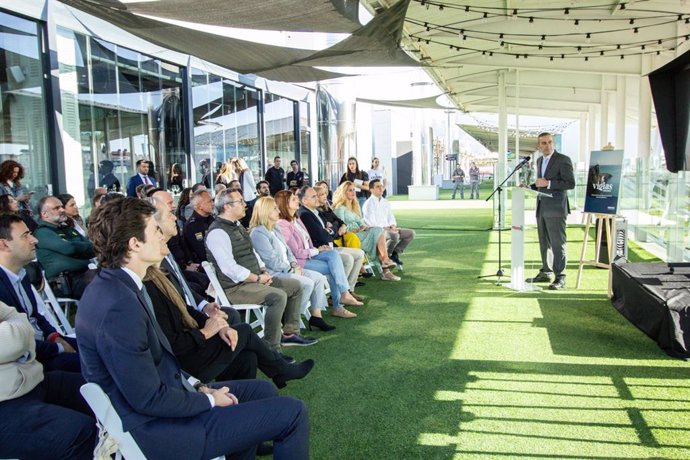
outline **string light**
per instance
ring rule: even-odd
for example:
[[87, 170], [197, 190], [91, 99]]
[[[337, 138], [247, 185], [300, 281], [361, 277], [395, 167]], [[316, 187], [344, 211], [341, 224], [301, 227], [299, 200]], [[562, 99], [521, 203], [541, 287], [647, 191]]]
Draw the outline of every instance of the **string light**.
[[541, 35], [541, 39], [543, 42], [546, 38], [546, 35]]
[[[532, 17], [529, 18], [529, 23], [534, 23], [534, 18]], [[687, 22], [687, 19], [686, 20]]]
[[569, 8], [565, 8], [564, 13], [565, 15], [569, 15], [570, 14], [570, 10]]
[[591, 33], [587, 32], [589, 33], [587, 33], [585, 38], [588, 43], [591, 41]]
[[635, 19], [630, 19], [629, 24], [632, 25], [635, 23]]
[[488, 13], [486, 12], [484, 12], [483, 17], [483, 18], [487, 18], [488, 17]]
[[636, 35], [639, 31], [638, 27], [635, 27], [633, 30], [633, 31]]
[[428, 23], [426, 21], [424, 24], [424, 28], [425, 27], [427, 32], [431, 31], [430, 30], [430, 27]]
[[439, 4], [439, 11], [443, 11], [444, 10], [444, 6], [443, 4]]
[[577, 26], [579, 25], [579, 19], [577, 19], [574, 21], [574, 25]]
[[619, 7], [620, 10], [624, 10], [626, 9], [626, 5], [625, 3], [621, 3]]

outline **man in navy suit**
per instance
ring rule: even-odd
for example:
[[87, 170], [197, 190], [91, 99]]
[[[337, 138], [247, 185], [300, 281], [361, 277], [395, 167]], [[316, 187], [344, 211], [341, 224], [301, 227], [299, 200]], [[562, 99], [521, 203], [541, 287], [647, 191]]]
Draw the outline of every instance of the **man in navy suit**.
[[[538, 150], [542, 153], [542, 157], [537, 160], [537, 179], [531, 188], [550, 195], [539, 195], [537, 199], [537, 207], [536, 214], [542, 266], [537, 276], [528, 279], [527, 282], [550, 282], [549, 289], [556, 290], [565, 288], [566, 246], [566, 219], [570, 211], [567, 191], [574, 188], [575, 182], [572, 162], [569, 157], [558, 152], [554, 148], [552, 135], [548, 133], [543, 133], [538, 136]], [[550, 272], [555, 274], [555, 280], [551, 283]]]
[[160, 263], [163, 236], [153, 217], [156, 208], [140, 199], [124, 198], [108, 202], [98, 209], [91, 221], [89, 230], [102, 270], [87, 288], [81, 301], [76, 326], [83, 364], [83, 374], [87, 381], [98, 383], [109, 396], [127, 431], [133, 435], [147, 459], [206, 459], [229, 454], [242, 458], [253, 458], [257, 444], [267, 440], [274, 440], [274, 458], [308, 459], [309, 455], [308, 442], [309, 421], [306, 408], [301, 401], [288, 397], [278, 397], [274, 386], [270, 382], [255, 380], [221, 382], [212, 386], [197, 386], [188, 381], [181, 370], [168, 342], [155, 319], [152, 303], [141, 281], [148, 267]]
[[157, 188], [157, 183], [152, 177], [148, 176], [149, 168], [149, 161], [141, 159], [136, 162], [137, 174], [129, 178], [127, 185], [127, 197], [136, 197], [136, 190], [137, 186], [142, 185], [151, 185]]
[[77, 350], [77, 342], [73, 339], [61, 336], [39, 311], [39, 307], [43, 308], [42, 300], [34, 295], [31, 285], [24, 266], [35, 259], [37, 239], [32, 235], [24, 222], [19, 216], [12, 214], [1, 214], [0, 219], [0, 301], [14, 307], [20, 312], [26, 314], [35, 332], [37, 358], [47, 371], [58, 370], [73, 372], [80, 372], [80, 362]]

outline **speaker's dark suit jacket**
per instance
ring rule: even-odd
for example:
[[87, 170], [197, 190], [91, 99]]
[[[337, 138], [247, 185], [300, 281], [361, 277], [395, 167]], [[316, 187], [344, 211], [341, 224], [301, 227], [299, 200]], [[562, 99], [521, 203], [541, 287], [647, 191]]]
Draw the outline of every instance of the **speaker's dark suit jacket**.
[[123, 269], [102, 269], [98, 276], [88, 286], [81, 300], [76, 322], [77, 335], [82, 359], [82, 373], [87, 381], [98, 383], [109, 396], [123, 423], [123, 428], [131, 433], [147, 458], [182, 458], [197, 459], [202, 457], [206, 441], [206, 433], [203, 421], [197, 416], [212, 409], [206, 394], [188, 391], [182, 384], [182, 373], [168, 341], [155, 320], [134, 280]]
[[537, 206], [537, 215], [541, 215], [545, 217], [565, 217], [570, 211], [567, 190], [575, 188], [575, 182], [572, 162], [568, 156], [554, 151], [549, 160], [545, 173], [542, 176], [542, 169], [543, 157], [537, 160], [537, 178], [544, 178], [550, 181], [550, 188], [538, 188], [533, 185], [533, 189], [552, 195], [554, 197], [539, 196]]

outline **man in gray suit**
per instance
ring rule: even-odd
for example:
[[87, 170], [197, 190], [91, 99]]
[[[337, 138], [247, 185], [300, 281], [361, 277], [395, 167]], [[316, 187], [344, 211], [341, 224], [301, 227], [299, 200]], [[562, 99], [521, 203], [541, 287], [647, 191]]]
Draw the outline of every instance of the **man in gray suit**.
[[[568, 156], [555, 151], [553, 144], [553, 136], [548, 133], [543, 133], [538, 136], [538, 150], [542, 153], [542, 157], [537, 160], [537, 180], [530, 188], [553, 196], [538, 195], [536, 212], [542, 267], [536, 277], [527, 279], [527, 282], [550, 282], [549, 289], [556, 290], [565, 288], [566, 246], [566, 219], [570, 211], [567, 191], [574, 188], [575, 182], [572, 162]], [[555, 279], [552, 283], [550, 275], [553, 271]], [[551, 254], [552, 262], [548, 261]]]

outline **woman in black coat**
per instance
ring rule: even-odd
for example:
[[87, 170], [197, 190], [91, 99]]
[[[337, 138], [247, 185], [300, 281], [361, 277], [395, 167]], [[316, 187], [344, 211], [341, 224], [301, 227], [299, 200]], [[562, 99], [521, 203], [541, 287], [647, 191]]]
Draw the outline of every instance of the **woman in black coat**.
[[186, 305], [173, 283], [171, 277], [156, 267], [149, 267], [144, 283], [151, 298], [157, 320], [182, 368], [187, 372], [203, 382], [214, 380], [248, 379], [255, 378], [257, 367], [265, 374], [280, 388], [285, 387], [287, 380], [300, 379], [309, 373], [314, 364], [312, 359], [296, 364], [290, 364], [283, 359], [280, 354], [270, 349], [262, 339], [245, 323], [229, 326], [224, 313], [209, 317]]

